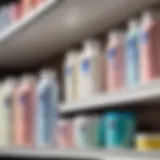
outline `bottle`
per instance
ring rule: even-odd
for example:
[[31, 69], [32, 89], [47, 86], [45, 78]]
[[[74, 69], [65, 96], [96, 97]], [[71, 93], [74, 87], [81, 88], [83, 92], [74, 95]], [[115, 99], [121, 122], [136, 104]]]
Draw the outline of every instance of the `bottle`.
[[79, 79], [80, 87], [80, 97], [81, 99], [91, 97], [96, 94], [98, 94], [101, 90], [101, 52], [101, 42], [96, 39], [89, 39], [84, 42], [83, 48], [83, 52], [81, 56], [80, 57], [80, 81]]
[[76, 99], [78, 99], [78, 87], [77, 89], [78, 81], [77, 83], [78, 77], [78, 69], [79, 65], [78, 61], [79, 57], [78, 59], [78, 54], [76, 50], [72, 50], [67, 53], [67, 56], [64, 63], [64, 90], [65, 100], [66, 102], [70, 102]]
[[57, 126], [56, 141], [56, 145], [58, 148], [59, 149], [67, 149], [72, 148], [74, 147], [73, 134], [73, 127], [72, 120], [60, 119], [58, 122]]
[[111, 92], [121, 88], [124, 86], [124, 79], [125, 75], [124, 64], [125, 60], [124, 51], [124, 40], [125, 36], [124, 32], [120, 31], [114, 31], [110, 33], [108, 41], [107, 49], [106, 53], [107, 63], [107, 71], [108, 71], [106, 76], [107, 80], [106, 82], [107, 84], [108, 91], [112, 91]]
[[97, 116], [92, 116], [88, 117], [84, 116], [78, 116], [80, 117], [76, 117], [73, 123], [74, 133], [74, 139], [75, 145], [77, 148], [86, 149], [96, 148], [98, 147], [100, 143], [99, 138], [99, 130], [98, 132], [99, 126], [99, 120]]
[[3, 82], [1, 87], [1, 91], [0, 104], [1, 102], [0, 109], [0, 128], [1, 136], [0, 145], [3, 146], [11, 146], [12, 144], [12, 133], [13, 125], [12, 127], [13, 121], [13, 105], [12, 100], [13, 94], [15, 87], [16, 82], [15, 79], [11, 78], [9, 78]]
[[128, 30], [126, 41], [126, 73], [126, 84], [128, 87], [132, 87], [136, 85], [139, 81], [139, 72], [140, 68], [139, 61], [139, 29], [138, 23], [135, 19], [129, 21]]
[[105, 141], [106, 147], [110, 149], [125, 148], [132, 148], [134, 145], [135, 136], [136, 124], [136, 117], [134, 113], [130, 112], [108, 112], [105, 116], [105, 126], [106, 130], [105, 133]]
[[36, 123], [37, 128], [36, 131], [36, 143], [37, 147], [46, 147], [55, 146], [56, 127], [57, 119], [58, 101], [59, 89], [57, 81], [55, 72], [54, 72], [50, 70], [43, 70], [42, 72], [41, 70], [39, 81], [38, 79], [37, 89], [36, 94], [37, 92], [37, 96]]
[[159, 50], [160, 52], [159, 43], [160, 31], [159, 27], [160, 27], [159, 17], [158, 13], [154, 12], [145, 12], [142, 17], [142, 19], [140, 31], [140, 74], [141, 82], [145, 84], [146, 83], [147, 83], [151, 80], [155, 79], [159, 74], [160, 71], [158, 70], [160, 69], [159, 64]]
[[34, 137], [35, 119], [35, 78], [31, 75], [23, 75], [16, 89], [15, 95], [14, 98], [14, 110], [15, 128], [14, 137], [15, 141], [15, 145], [20, 146], [24, 146], [29, 147], [34, 145]]

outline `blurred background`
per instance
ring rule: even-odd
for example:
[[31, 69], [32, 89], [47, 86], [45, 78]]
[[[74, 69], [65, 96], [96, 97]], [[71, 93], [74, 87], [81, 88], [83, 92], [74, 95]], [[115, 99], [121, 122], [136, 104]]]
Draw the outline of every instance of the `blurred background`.
[[160, 110], [159, 106], [160, 90], [160, 7], [160, 0], [142, 0], [138, 1], [128, 0], [49, 0], [2, 0], [0, 4], [0, 113], [0, 156], [31, 158], [74, 159], [116, 159], [124, 158], [128, 160], [153, 159], [158, 160], [160, 156]]

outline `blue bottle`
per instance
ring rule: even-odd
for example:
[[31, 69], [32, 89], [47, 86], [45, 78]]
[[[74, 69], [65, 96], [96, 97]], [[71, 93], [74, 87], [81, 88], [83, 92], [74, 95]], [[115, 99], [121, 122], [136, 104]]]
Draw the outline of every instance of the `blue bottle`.
[[129, 29], [127, 34], [126, 43], [126, 68], [126, 84], [128, 87], [132, 87], [136, 85], [139, 81], [139, 72], [140, 68], [139, 61], [139, 31], [138, 22], [135, 20], [131, 20], [129, 23]]
[[39, 81], [37, 85], [37, 108], [36, 125], [37, 129], [36, 136], [36, 143], [37, 147], [46, 147], [54, 145], [55, 141], [54, 136], [55, 138], [55, 127], [57, 122], [57, 118], [58, 98], [58, 86], [55, 73], [49, 70], [45, 70], [40, 74], [40, 78]]
[[105, 133], [105, 144], [107, 148], [115, 149], [116, 148], [132, 148], [135, 136], [136, 122], [136, 118], [134, 113], [126, 112], [110, 112], [105, 115], [106, 118], [105, 119], [106, 132]]

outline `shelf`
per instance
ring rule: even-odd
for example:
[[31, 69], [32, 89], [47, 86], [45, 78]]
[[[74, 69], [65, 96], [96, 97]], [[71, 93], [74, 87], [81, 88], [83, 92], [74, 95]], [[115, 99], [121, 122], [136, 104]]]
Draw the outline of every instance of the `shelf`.
[[136, 87], [128, 89], [124, 89], [120, 91], [113, 93], [105, 93], [93, 96], [94, 97], [69, 103], [62, 103], [59, 110], [61, 114], [69, 114], [78, 112], [83, 111], [92, 111], [98, 109], [98, 110], [107, 108], [118, 107], [123, 105], [124, 107], [124, 104], [131, 104], [148, 101], [154, 100], [158, 100], [160, 97], [160, 80], [156, 80], [146, 85], [137, 85]]
[[80, 150], [82, 151], [76, 150], [64, 150], [46, 149], [47, 150], [37, 149], [0, 149], [0, 157], [5, 156], [19, 157], [32, 158], [32, 157], [41, 158], [62, 158], [67, 159], [65, 158], [79, 159], [83, 159], [102, 160], [119, 160], [123, 159], [128, 160], [143, 160], [141, 159], [150, 160], [158, 160], [160, 156], [160, 152], [140, 152], [128, 150], [119, 150], [115, 151], [103, 150]]
[[22, 21], [4, 32], [0, 39], [0, 68], [20, 69], [21, 68], [34, 67], [38, 64], [47, 59], [50, 59], [56, 54], [64, 52], [70, 47], [75, 44], [82, 42], [86, 38], [92, 35], [96, 35], [105, 32], [112, 27], [120, 23], [126, 21], [130, 17], [136, 13], [138, 13], [152, 5], [159, 4], [159, 0], [142, 0], [138, 1], [128, 0], [101, 0], [100, 2], [96, 0], [89, 0], [85, 1], [79, 0], [59, 0], [55, 6], [55, 0], [48, 0], [47, 4], [39, 9], [39, 11], [32, 13]]

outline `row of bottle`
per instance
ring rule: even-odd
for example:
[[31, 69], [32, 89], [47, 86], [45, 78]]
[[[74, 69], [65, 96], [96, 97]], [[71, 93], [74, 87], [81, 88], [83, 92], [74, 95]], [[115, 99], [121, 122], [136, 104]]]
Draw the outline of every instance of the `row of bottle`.
[[56, 143], [58, 148], [63, 149], [79, 148], [80, 149], [93, 149], [97, 148], [105, 149], [103, 148], [112, 149], [117, 149], [134, 148], [140, 151], [156, 150], [160, 151], [160, 134], [158, 133], [150, 133], [146, 132], [142, 133], [137, 133], [136, 130], [136, 117], [135, 113], [129, 112], [108, 112], [103, 115], [99, 116], [92, 115], [88, 116], [79, 116], [70, 120], [64, 119], [59, 120], [57, 128], [57, 134]]
[[45, 0], [20, 0], [16, 2], [9, 3], [5, 5], [0, 8], [0, 30], [1, 32], [5, 29], [9, 27], [11, 25], [15, 23], [20, 20], [31, 11], [33, 10], [42, 3], [44, 3], [47, 1]]
[[55, 73], [49, 70], [45, 70], [40, 73], [38, 80], [33, 76], [29, 75], [25, 75], [21, 78], [17, 80], [10, 78], [1, 83], [0, 88], [0, 137], [1, 135], [0, 142], [0, 146], [19, 146], [28, 147], [35, 146], [40, 147], [54, 145], [55, 143], [55, 127], [56, 127], [58, 112], [57, 114], [58, 100], [58, 86]]
[[127, 32], [116, 30], [109, 33], [108, 39], [104, 55], [99, 41], [96, 39], [92, 39], [85, 42], [83, 46], [83, 50], [79, 51], [74, 50], [69, 52], [67, 55], [64, 66], [65, 91], [65, 100], [70, 101], [78, 99], [87, 98], [96, 94], [103, 91], [111, 92], [125, 87], [133, 87], [139, 83], [145, 84], [158, 77], [159, 77], [160, 73], [159, 59], [160, 55], [160, 28], [159, 30], [160, 20], [158, 12], [145, 12], [140, 22], [136, 20], [131, 20], [129, 23]]
[[58, 131], [57, 144], [58, 148], [79, 148], [83, 149], [89, 148], [87, 149], [94, 148], [113, 148], [111, 149], [123, 147], [124, 148], [132, 148], [134, 145], [134, 140], [136, 128], [136, 118], [134, 113], [126, 112], [110, 112], [100, 116], [91, 115], [89, 116], [79, 116], [71, 120], [63, 120], [63, 119], [58, 122], [58, 126], [57, 133]]

